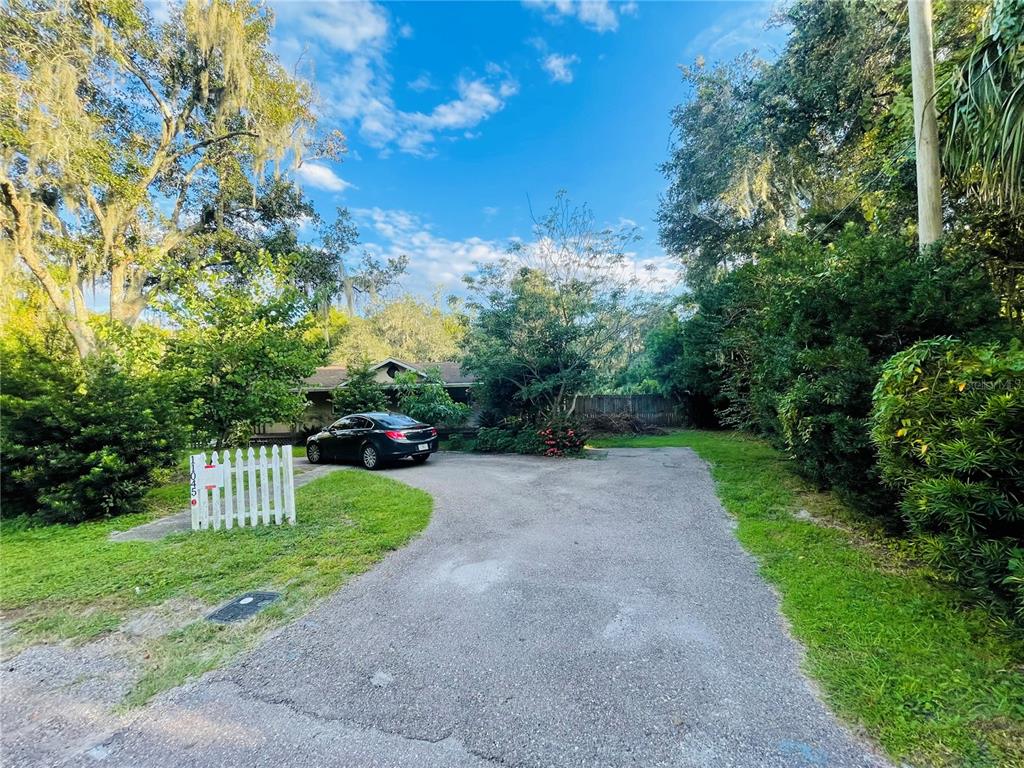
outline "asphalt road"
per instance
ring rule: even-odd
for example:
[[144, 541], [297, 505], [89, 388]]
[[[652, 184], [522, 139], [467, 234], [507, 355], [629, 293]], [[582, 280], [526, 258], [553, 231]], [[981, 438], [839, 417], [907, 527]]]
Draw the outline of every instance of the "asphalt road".
[[388, 470], [389, 475], [434, 494], [435, 516], [424, 535], [339, 591], [310, 615], [269, 638], [239, 664], [157, 698], [142, 717], [71, 759], [71, 764], [87, 766], [303, 766], [401, 767], [464, 766], [654, 766], [782, 768], [886, 765], [833, 718], [799, 670], [800, 650], [787, 633], [773, 593], [734, 538], [731, 521], [718, 504], [706, 467], [687, 449], [613, 450], [605, 461], [439, 454], [424, 466]]

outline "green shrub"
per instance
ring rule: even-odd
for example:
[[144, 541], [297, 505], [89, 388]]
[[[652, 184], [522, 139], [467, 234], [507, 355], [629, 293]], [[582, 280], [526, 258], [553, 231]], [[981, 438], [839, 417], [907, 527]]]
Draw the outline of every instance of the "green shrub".
[[294, 290], [274, 291], [270, 271], [264, 271], [241, 284], [211, 279], [186, 289], [164, 308], [177, 328], [168, 340], [166, 356], [161, 362], [174, 388], [172, 397], [184, 407], [195, 442], [204, 445], [213, 442], [216, 449], [247, 444], [256, 426], [274, 422], [293, 423], [301, 418], [307, 401], [300, 387], [302, 379], [312, 373], [321, 357], [319, 344], [304, 339], [310, 320], [304, 314], [306, 298]]
[[487, 427], [480, 427], [473, 450], [482, 452], [533, 454], [543, 453], [545, 447], [536, 427], [530, 421], [515, 417], [508, 417], [495, 426]]
[[976, 255], [941, 246], [919, 254], [915, 243], [902, 238], [868, 234], [850, 225], [830, 244], [799, 236], [782, 237], [760, 249], [757, 260], [733, 270], [696, 293], [690, 316], [678, 323], [665, 322], [655, 337], [656, 367], [664, 377], [667, 391], [712, 402], [723, 425], [762, 434], [793, 458], [802, 474], [822, 487], [831, 487], [853, 504], [898, 525], [894, 494], [882, 484], [870, 435], [871, 394], [885, 360], [916, 341], [943, 335], [991, 337], [1001, 325], [997, 300]]
[[375, 374], [371, 367], [370, 361], [365, 359], [350, 361], [346, 369], [347, 380], [343, 385], [334, 389], [331, 396], [334, 413], [341, 416], [353, 413], [383, 411], [390, 410], [386, 394], [383, 388], [375, 379]]
[[800, 373], [785, 392], [777, 398], [776, 409], [782, 444], [794, 461], [799, 472], [819, 487], [836, 489], [839, 495], [882, 517], [892, 529], [902, 528], [901, 521], [892, 515], [896, 505], [896, 495], [881, 482], [874, 449], [869, 437], [868, 416], [871, 406], [870, 394], [877, 380], [877, 367], [870, 359], [864, 345], [854, 340], [842, 340], [826, 348], [803, 350], [795, 356]]
[[576, 455], [583, 451], [586, 440], [586, 433], [578, 423], [570, 419], [544, 419], [536, 423], [532, 421], [513, 417], [509, 417], [496, 426], [479, 428], [474, 449], [481, 452], [515, 453], [531, 455], [559, 456]]
[[432, 370], [427, 372], [427, 380], [422, 380], [418, 374], [411, 372], [398, 374], [395, 378], [397, 407], [399, 411], [423, 422], [436, 425], [455, 426], [461, 424], [468, 418], [470, 410], [468, 405], [455, 402], [445, 388], [439, 372]]
[[891, 358], [885, 365], [875, 391], [871, 433], [885, 481], [903, 493], [901, 508], [912, 531], [923, 539], [934, 565], [958, 584], [986, 600], [1013, 606], [1019, 619], [1024, 620], [1024, 348], [1020, 343], [971, 345], [948, 337], [921, 342]]
[[72, 361], [53, 361], [40, 351], [4, 345], [4, 390], [0, 402], [2, 417], [2, 490], [6, 514], [26, 514], [47, 522], [76, 522], [138, 511], [141, 499], [154, 482], [154, 473], [174, 466], [179, 451], [184, 447], [186, 434], [179, 414], [155, 377], [128, 376], [112, 355], [96, 354], [80, 366]]

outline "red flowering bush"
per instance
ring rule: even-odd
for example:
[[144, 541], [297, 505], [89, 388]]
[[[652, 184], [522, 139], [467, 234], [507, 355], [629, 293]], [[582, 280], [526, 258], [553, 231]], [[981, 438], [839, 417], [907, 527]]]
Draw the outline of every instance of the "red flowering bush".
[[509, 417], [496, 426], [479, 429], [474, 449], [483, 452], [534, 454], [549, 456], [568, 456], [581, 454], [587, 438], [587, 432], [577, 423], [565, 420], [534, 421]]
[[586, 441], [586, 435], [577, 423], [564, 422], [552, 422], [536, 431], [543, 444], [543, 454], [547, 456], [556, 456], [577, 455], [583, 451]]

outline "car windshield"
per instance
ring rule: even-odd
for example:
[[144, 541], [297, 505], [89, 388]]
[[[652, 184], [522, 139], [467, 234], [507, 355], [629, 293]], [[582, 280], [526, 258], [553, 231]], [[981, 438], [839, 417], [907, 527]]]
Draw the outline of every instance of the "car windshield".
[[398, 414], [389, 414], [389, 415], [378, 417], [377, 420], [380, 424], [386, 427], [406, 427], [413, 426], [419, 423], [416, 420], [404, 415]]

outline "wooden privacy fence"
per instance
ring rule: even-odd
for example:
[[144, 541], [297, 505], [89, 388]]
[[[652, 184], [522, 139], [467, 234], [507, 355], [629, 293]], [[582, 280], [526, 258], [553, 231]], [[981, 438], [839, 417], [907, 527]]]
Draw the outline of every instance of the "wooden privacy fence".
[[273, 445], [268, 456], [267, 446], [260, 446], [257, 454], [250, 446], [244, 456], [241, 449], [235, 449], [233, 461], [230, 451], [224, 451], [221, 458], [215, 450], [208, 461], [206, 453], [193, 454], [190, 461], [191, 521], [193, 530], [227, 528], [275, 524], [295, 523], [294, 476], [291, 447]]
[[587, 395], [578, 397], [574, 414], [584, 419], [588, 416], [600, 414], [629, 414], [648, 424], [659, 426], [676, 426], [685, 425], [688, 421], [685, 409], [682, 405], [661, 395], [653, 394], [639, 394], [635, 395]]

